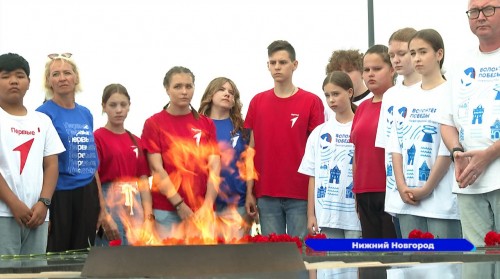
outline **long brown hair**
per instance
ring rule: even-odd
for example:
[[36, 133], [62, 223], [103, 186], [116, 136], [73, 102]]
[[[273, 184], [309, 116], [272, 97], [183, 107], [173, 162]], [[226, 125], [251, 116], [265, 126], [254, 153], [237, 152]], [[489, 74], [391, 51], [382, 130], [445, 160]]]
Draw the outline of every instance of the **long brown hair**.
[[244, 121], [241, 110], [243, 106], [240, 97], [240, 93], [235, 83], [230, 79], [226, 77], [217, 77], [208, 84], [202, 97], [200, 107], [198, 111], [201, 115], [209, 116], [211, 112], [213, 101], [212, 103], [213, 96], [225, 83], [229, 83], [233, 89], [234, 97], [234, 105], [230, 111], [230, 117], [232, 124], [233, 122], [234, 130], [230, 133], [233, 137], [238, 131], [246, 140], [248, 136], [246, 131], [243, 126]]

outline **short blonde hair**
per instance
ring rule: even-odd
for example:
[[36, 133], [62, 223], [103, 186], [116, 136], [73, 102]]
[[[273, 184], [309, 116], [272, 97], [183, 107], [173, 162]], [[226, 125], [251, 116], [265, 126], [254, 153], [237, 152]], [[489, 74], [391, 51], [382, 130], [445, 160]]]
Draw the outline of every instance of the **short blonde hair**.
[[76, 64], [72, 59], [64, 57], [56, 57], [58, 58], [50, 59], [48, 60], [45, 65], [45, 69], [43, 83], [45, 91], [45, 99], [48, 100], [53, 98], [54, 94], [53, 89], [50, 84], [49, 80], [50, 76], [50, 68], [53, 62], [59, 60], [63, 62], [63, 63], [67, 63], [71, 65], [72, 69], [75, 74], [77, 83], [75, 87], [75, 93], [83, 91], [82, 90], [81, 85], [81, 81], [79, 72], [78, 68]]

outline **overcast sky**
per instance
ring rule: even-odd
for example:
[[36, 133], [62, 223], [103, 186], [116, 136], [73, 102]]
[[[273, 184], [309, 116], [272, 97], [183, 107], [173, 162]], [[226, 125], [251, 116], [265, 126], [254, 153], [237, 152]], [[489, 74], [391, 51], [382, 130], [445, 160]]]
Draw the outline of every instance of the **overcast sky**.
[[[193, 106], [198, 109], [200, 99], [209, 81], [218, 76], [226, 76], [235, 81], [241, 93], [245, 114], [251, 98], [257, 93], [272, 88], [273, 82], [266, 67], [268, 44], [277, 39], [288, 40], [296, 49], [299, 66], [294, 75], [294, 84], [323, 98], [321, 85], [325, 75], [325, 67], [332, 52], [337, 49], [354, 48], [364, 52], [368, 47], [367, 0], [341, 1], [311, 0], [307, 1], [275, 0], [233, 1], [229, 0], [139, 1], [121, 0], [89, 1], [33, 0], [0, 0], [0, 53], [17, 52], [28, 60], [32, 69], [30, 89], [24, 103], [31, 109], [38, 107], [44, 99], [42, 84], [44, 65], [49, 53], [71, 52], [80, 69], [84, 92], [77, 94], [77, 102], [90, 108], [95, 118], [95, 129], [105, 124], [106, 117], [102, 115], [100, 103], [103, 88], [110, 83], [120, 83], [127, 87], [133, 101], [125, 127], [140, 136], [144, 120], [161, 109], [169, 101], [162, 84], [165, 73], [173, 66], [180, 65], [190, 68], [196, 76]], [[469, 30], [466, 16], [467, 0], [442, 1], [430, 0], [409, 1], [403, 0], [374, 0], [375, 12], [375, 43], [386, 44], [391, 33], [403, 27], [434, 28], [443, 35], [446, 51], [445, 67], [455, 59], [463, 49], [477, 46], [477, 40]]]

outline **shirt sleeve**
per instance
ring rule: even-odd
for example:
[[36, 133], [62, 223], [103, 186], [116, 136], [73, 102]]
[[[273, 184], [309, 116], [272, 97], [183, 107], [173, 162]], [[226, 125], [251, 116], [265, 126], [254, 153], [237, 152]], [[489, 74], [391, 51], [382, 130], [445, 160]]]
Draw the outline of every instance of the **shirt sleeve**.
[[311, 115], [309, 123], [308, 132], [312, 132], [316, 127], [325, 122], [325, 116], [324, 112], [325, 110], [323, 104], [321, 100], [318, 96], [314, 95], [315, 98], [313, 104], [311, 108]]
[[315, 176], [315, 166], [316, 158], [315, 158], [317, 146], [320, 127], [319, 125], [308, 137], [303, 158], [299, 167], [298, 172], [307, 175], [311, 176]]
[[397, 122], [395, 119], [392, 124], [392, 126], [391, 131], [386, 149], [387, 154], [388, 153], [397, 153], [402, 154], [402, 144], [397, 132]]
[[158, 126], [152, 118], [150, 118], [146, 120], [144, 125], [143, 130], [141, 137], [144, 148], [147, 152], [152, 154], [157, 153], [161, 153], [161, 145], [160, 140], [158, 135], [159, 133], [159, 127], [156, 126]]

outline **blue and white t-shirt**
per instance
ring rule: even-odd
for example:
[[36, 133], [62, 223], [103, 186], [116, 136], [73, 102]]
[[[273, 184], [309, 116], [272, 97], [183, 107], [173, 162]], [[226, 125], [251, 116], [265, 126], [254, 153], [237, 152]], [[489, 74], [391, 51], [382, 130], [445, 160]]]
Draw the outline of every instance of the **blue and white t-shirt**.
[[[484, 150], [500, 139], [500, 49], [487, 53], [481, 53], [478, 48], [463, 56], [453, 68], [451, 81], [452, 89], [445, 97], [442, 103], [442, 113], [440, 123], [456, 127], [459, 133], [459, 141], [466, 151], [475, 150]], [[499, 177], [500, 169], [500, 158], [496, 158], [478, 178], [475, 183], [465, 188], [459, 188], [455, 181], [453, 191], [462, 194], [478, 194], [485, 193], [500, 189]]]
[[410, 86], [405, 86], [401, 82], [387, 90], [384, 94], [380, 113], [375, 142], [375, 146], [385, 149], [386, 182], [386, 191], [384, 209], [387, 212], [391, 214], [396, 214], [404, 205], [399, 193], [394, 175], [392, 160], [392, 155], [388, 148], [390, 139], [391, 132], [393, 127], [394, 118], [398, 113], [398, 111], [394, 109], [396, 103], [403, 95], [412, 90], [420, 90], [421, 82], [415, 84]]
[[[442, 94], [451, 90], [448, 81], [444, 83], [430, 90], [412, 90], [400, 96], [394, 107], [395, 114], [388, 151], [401, 154], [403, 161], [403, 172], [406, 184], [411, 188], [422, 187], [427, 181], [438, 156], [450, 156], [449, 152], [441, 138], [440, 125], [437, 121], [439, 102], [435, 101], [441, 99]], [[422, 200], [416, 205], [405, 204], [395, 213], [402, 214], [409, 214], [424, 217], [444, 219], [459, 219], [456, 194], [452, 194], [452, 187], [454, 175], [453, 167], [450, 165], [447, 172], [429, 196]]]
[[360, 223], [355, 208], [355, 202], [353, 190], [353, 176], [352, 167], [354, 151], [354, 145], [349, 142], [352, 122], [341, 124], [334, 118], [315, 128], [309, 137], [306, 146], [305, 153], [299, 168], [298, 172], [315, 178], [315, 211], [317, 222], [319, 227], [335, 228], [347, 230], [361, 230]]
[[56, 190], [70, 190], [85, 186], [91, 182], [94, 177], [98, 167], [98, 157], [93, 132], [93, 117], [88, 109], [78, 104], [72, 109], [66, 109], [49, 100], [39, 107], [37, 110], [48, 115], [57, 131], [66, 151], [58, 155], [59, 175], [56, 187]]

